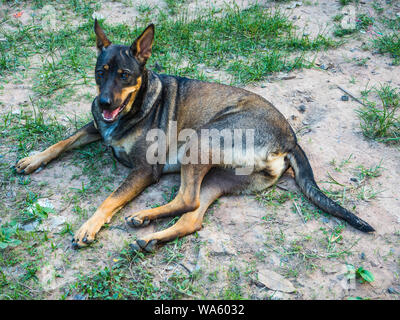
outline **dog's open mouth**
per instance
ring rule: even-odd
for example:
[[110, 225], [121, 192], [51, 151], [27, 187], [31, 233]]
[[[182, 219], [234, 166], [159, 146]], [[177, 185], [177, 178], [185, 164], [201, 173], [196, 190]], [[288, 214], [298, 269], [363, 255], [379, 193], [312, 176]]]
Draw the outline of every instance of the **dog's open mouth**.
[[121, 105], [121, 106], [113, 110], [103, 110], [102, 113], [103, 119], [107, 122], [113, 122], [123, 110], [126, 107], [130, 100], [132, 93], [130, 93]]

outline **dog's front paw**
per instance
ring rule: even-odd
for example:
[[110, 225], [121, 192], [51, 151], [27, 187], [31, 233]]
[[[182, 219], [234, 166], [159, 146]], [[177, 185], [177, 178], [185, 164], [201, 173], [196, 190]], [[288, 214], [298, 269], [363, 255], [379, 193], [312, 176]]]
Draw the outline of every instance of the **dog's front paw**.
[[104, 223], [101, 219], [97, 219], [92, 217], [92, 218], [85, 222], [81, 227], [75, 234], [73, 239], [72, 240], [72, 245], [74, 249], [77, 249], [82, 248], [88, 245], [94, 241], [96, 235], [101, 228]]
[[42, 154], [43, 153], [39, 153], [22, 159], [17, 162], [16, 167], [16, 171], [19, 173], [29, 174], [33, 172], [40, 167], [45, 164], [46, 159], [45, 158]]

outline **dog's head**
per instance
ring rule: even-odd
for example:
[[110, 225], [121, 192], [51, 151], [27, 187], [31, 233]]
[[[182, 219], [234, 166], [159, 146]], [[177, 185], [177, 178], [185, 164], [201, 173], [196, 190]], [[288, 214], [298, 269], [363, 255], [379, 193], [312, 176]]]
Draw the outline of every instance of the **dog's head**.
[[130, 111], [136, 96], [142, 84], [142, 77], [146, 62], [150, 58], [154, 36], [154, 24], [149, 25], [139, 37], [135, 40], [131, 46], [115, 45], [110, 42], [96, 20], [95, 21], [96, 44], [98, 49], [98, 55], [95, 72], [95, 78], [99, 93], [97, 98], [97, 102], [103, 117], [106, 122], [112, 122]]

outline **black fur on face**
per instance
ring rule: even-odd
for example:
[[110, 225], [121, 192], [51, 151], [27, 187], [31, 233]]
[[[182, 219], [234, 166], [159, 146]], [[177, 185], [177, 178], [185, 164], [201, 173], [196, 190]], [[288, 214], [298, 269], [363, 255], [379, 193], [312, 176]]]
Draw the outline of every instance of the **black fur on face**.
[[130, 47], [122, 45], [117, 45], [111, 44], [98, 24], [96, 19], [95, 24], [96, 42], [99, 53], [95, 70], [95, 77], [99, 92], [97, 102], [103, 115], [103, 119], [108, 122], [112, 122], [118, 118], [121, 112], [123, 114], [125, 109], [129, 110], [140, 87], [142, 82], [142, 77], [147, 59], [150, 57], [154, 36], [154, 25], [148, 26], [144, 31], [133, 43]]
[[95, 70], [95, 77], [99, 90], [98, 104], [104, 110], [109, 110], [111, 111], [121, 106], [124, 101], [122, 101], [122, 93], [124, 88], [128, 88], [137, 85], [138, 78], [140, 77], [144, 69], [144, 65], [142, 65], [136, 60], [128, 46], [116, 45], [111, 45], [107, 48], [103, 48], [98, 57]]

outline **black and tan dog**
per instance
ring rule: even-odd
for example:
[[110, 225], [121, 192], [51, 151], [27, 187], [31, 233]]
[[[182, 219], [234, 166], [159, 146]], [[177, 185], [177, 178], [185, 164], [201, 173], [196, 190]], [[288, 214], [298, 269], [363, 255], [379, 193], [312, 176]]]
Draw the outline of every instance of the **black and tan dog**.
[[[98, 57], [95, 72], [99, 92], [92, 104], [93, 121], [65, 140], [61, 141], [38, 154], [20, 160], [16, 166], [18, 172], [28, 174], [45, 165], [65, 151], [102, 139], [111, 147], [116, 158], [132, 170], [127, 178], [101, 205], [94, 214], [76, 233], [73, 239], [74, 247], [79, 248], [91, 243], [102, 226], [110, 221], [114, 214], [151, 184], [157, 182], [163, 173], [181, 171], [181, 185], [176, 198], [167, 205], [130, 214], [126, 219], [128, 224], [136, 227], [145, 226], [152, 220], [166, 216], [182, 215], [175, 225], [167, 229], [147, 236], [132, 245], [134, 249], [153, 250], [155, 243], [167, 241], [195, 232], [201, 228], [204, 214], [209, 206], [223, 194], [263, 189], [276, 183], [280, 176], [291, 166], [294, 171], [296, 181], [303, 193], [316, 205], [323, 210], [346, 221], [355, 228], [365, 232], [375, 231], [371, 226], [324, 195], [316, 184], [311, 167], [305, 154], [297, 142], [295, 134], [284, 116], [267, 101], [254, 93], [234, 87], [173, 76], [157, 74], [144, 67], [151, 54], [154, 35], [154, 26], [150, 24], [131, 46], [113, 45], [95, 20], [95, 31], [97, 38]], [[178, 132], [186, 128], [192, 128], [198, 132], [202, 129], [254, 129], [255, 156], [256, 160], [253, 174], [247, 175], [235, 175], [234, 167], [245, 163], [246, 159], [230, 164], [151, 164], [146, 161], [146, 153], [149, 143], [146, 139], [146, 133], [155, 127], [168, 132], [171, 121], [176, 121]]]

